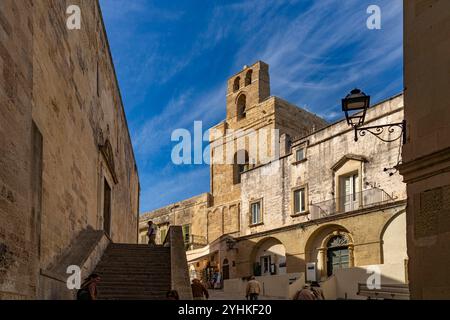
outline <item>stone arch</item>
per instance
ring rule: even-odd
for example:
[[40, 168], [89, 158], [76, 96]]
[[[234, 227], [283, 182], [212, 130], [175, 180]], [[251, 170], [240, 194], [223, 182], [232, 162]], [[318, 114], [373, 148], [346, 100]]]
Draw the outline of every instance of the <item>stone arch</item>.
[[406, 234], [406, 209], [402, 209], [397, 212], [391, 217], [389, 218], [383, 226], [380, 233], [380, 251], [381, 255], [380, 258], [382, 264], [398, 263], [402, 262], [402, 259], [407, 259]]
[[233, 83], [233, 91], [236, 92], [240, 89], [240, 77], [236, 77]]
[[317, 265], [319, 279], [323, 279], [327, 277], [328, 271], [327, 261], [328, 263], [327, 254], [329, 249], [328, 245], [331, 239], [338, 236], [345, 237], [348, 249], [349, 260], [348, 263], [349, 268], [354, 266], [354, 242], [353, 237], [349, 231], [344, 226], [337, 224], [328, 224], [316, 229], [309, 237], [305, 246], [305, 256], [306, 262], [315, 262]]
[[250, 85], [252, 81], [252, 78], [253, 70], [251, 69], [246, 72], [245, 81], [245, 86], [246, 86]]
[[237, 121], [246, 117], [247, 105], [247, 98], [245, 94], [243, 93], [244, 94], [240, 94], [236, 101], [237, 113]]
[[266, 275], [285, 274], [287, 269], [286, 258], [286, 247], [278, 238], [274, 237], [266, 237], [268, 238], [261, 239], [254, 247], [250, 256], [250, 260], [253, 266], [253, 275]]
[[233, 184], [239, 184], [241, 181], [241, 174], [245, 171], [249, 169], [249, 155], [247, 151], [248, 150], [243, 149], [237, 151], [234, 156], [233, 169]]

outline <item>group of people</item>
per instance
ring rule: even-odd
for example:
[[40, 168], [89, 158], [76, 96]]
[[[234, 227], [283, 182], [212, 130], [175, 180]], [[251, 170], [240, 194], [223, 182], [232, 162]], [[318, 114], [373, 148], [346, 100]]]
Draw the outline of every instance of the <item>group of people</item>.
[[[101, 279], [98, 274], [91, 274], [83, 283], [77, 293], [77, 300], [96, 300], [98, 295], [97, 286]], [[295, 295], [294, 300], [326, 300], [318, 282], [313, 282], [310, 284], [305, 286]], [[261, 292], [261, 285], [253, 275], [249, 280], [246, 287], [245, 296], [247, 300], [258, 300]], [[209, 292], [199, 279], [193, 279], [191, 285], [192, 294], [194, 300], [205, 300], [209, 299]], [[179, 296], [177, 290], [171, 290], [167, 292], [166, 297], [169, 300], [179, 300]]]

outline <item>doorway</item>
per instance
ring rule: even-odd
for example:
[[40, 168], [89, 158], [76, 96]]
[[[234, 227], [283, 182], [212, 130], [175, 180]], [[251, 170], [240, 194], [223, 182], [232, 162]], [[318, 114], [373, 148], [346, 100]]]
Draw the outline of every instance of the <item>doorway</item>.
[[222, 269], [223, 280], [226, 280], [230, 278], [229, 268], [229, 264], [228, 259], [224, 259]]
[[335, 236], [328, 242], [327, 249], [327, 275], [330, 276], [334, 274], [336, 270], [350, 267], [349, 266], [349, 256], [348, 243], [345, 237], [341, 236]]
[[104, 192], [103, 213], [103, 229], [108, 236], [111, 236], [111, 188], [108, 183], [106, 179], [104, 179]]

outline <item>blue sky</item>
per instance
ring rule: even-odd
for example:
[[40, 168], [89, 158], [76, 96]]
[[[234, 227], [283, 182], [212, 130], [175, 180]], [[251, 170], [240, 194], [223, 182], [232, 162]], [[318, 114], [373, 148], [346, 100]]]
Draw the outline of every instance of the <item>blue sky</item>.
[[[401, 92], [403, 88], [402, 23], [402, 0], [276, 0], [224, 1], [202, 0], [183, 1], [117, 0], [100, 0], [138, 165], [141, 184], [141, 212], [148, 211], [205, 192], [209, 191], [209, 169], [207, 165], [174, 165], [171, 161], [171, 150], [176, 143], [170, 140], [173, 129], [184, 128], [193, 131], [194, 120], [203, 121], [204, 130], [225, 119], [225, 103], [226, 81], [228, 77], [258, 60], [264, 61], [270, 65], [271, 93], [332, 121], [342, 118], [339, 100], [355, 87], [362, 88], [376, 102]], [[382, 9], [382, 30], [370, 30], [366, 28], [367, 8], [374, 3]]]

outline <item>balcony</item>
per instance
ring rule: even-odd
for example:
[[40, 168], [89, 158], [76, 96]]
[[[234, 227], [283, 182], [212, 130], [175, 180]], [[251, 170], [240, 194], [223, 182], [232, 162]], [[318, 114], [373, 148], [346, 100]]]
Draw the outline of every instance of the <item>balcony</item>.
[[310, 209], [311, 219], [313, 220], [327, 217], [343, 213], [364, 209], [389, 203], [395, 201], [392, 197], [383, 190], [378, 188], [373, 188], [356, 193], [316, 203], [310, 203]]
[[206, 238], [202, 236], [190, 235], [186, 235], [184, 240], [185, 246], [186, 251], [198, 249], [204, 247], [208, 244]]

